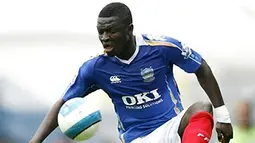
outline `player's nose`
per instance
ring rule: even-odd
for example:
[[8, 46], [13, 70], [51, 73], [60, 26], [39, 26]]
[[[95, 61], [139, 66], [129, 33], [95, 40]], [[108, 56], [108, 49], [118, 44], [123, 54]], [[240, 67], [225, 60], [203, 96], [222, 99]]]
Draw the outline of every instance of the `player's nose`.
[[103, 32], [101, 36], [101, 39], [104, 43], [105, 42], [109, 41], [110, 38], [108, 33], [107, 32]]

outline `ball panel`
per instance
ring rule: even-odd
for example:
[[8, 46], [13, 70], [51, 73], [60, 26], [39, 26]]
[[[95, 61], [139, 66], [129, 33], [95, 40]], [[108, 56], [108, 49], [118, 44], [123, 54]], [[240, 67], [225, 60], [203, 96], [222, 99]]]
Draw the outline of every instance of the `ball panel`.
[[99, 126], [100, 122], [99, 122], [97, 123], [96, 123], [85, 130], [75, 137], [74, 140], [78, 141], [82, 141], [87, 140], [92, 137], [97, 130], [97, 129]]
[[102, 119], [100, 111], [95, 111], [97, 112], [92, 113], [89, 115], [85, 117], [79, 121], [70, 128], [64, 132], [68, 137], [73, 139], [82, 132], [90, 127], [95, 124], [101, 121]]
[[80, 98], [75, 98], [71, 100], [68, 100], [61, 108], [59, 112], [59, 114], [60, 114], [65, 117], [66, 116], [73, 112], [75, 110], [79, 107], [85, 103], [85, 100]]
[[79, 121], [81, 119], [85, 117], [94, 112], [98, 111], [100, 109], [94, 104], [90, 104], [89, 101], [88, 101], [83, 98], [75, 98], [68, 101], [62, 106], [60, 110], [59, 115], [62, 115], [65, 119], [67, 121], [71, 121], [69, 122], [75, 123]]
[[73, 124], [66, 121], [64, 117], [60, 114], [58, 114], [58, 124], [61, 131], [64, 132], [70, 128]]

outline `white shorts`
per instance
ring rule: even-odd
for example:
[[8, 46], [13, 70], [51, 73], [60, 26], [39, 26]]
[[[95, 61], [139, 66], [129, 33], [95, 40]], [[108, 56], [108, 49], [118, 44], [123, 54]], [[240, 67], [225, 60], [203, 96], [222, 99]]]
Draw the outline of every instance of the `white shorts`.
[[131, 143], [181, 143], [181, 139], [178, 133], [178, 130], [180, 122], [186, 110], [181, 111], [178, 115], [167, 122], [152, 132], [146, 136], [142, 137], [140, 137], [132, 141]]

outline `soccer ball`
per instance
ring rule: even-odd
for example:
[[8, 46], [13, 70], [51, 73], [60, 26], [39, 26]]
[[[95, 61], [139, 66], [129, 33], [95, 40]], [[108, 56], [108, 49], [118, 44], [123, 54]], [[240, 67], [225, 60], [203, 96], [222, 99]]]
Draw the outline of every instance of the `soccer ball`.
[[64, 103], [60, 110], [58, 114], [58, 124], [60, 129], [65, 135], [73, 140], [78, 141], [82, 141], [90, 139], [95, 133], [97, 130], [99, 126], [99, 124], [102, 120], [101, 114], [98, 106], [97, 106], [92, 102], [85, 98], [73, 98]]

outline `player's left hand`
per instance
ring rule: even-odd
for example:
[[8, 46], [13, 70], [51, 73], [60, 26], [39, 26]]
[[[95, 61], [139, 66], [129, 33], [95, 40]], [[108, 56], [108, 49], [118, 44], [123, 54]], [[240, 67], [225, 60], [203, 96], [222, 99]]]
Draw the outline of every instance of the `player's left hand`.
[[218, 138], [218, 140], [222, 143], [229, 143], [230, 141], [231, 138], [232, 140], [233, 136], [233, 129], [231, 123], [223, 123], [217, 122], [216, 125], [216, 130]]

